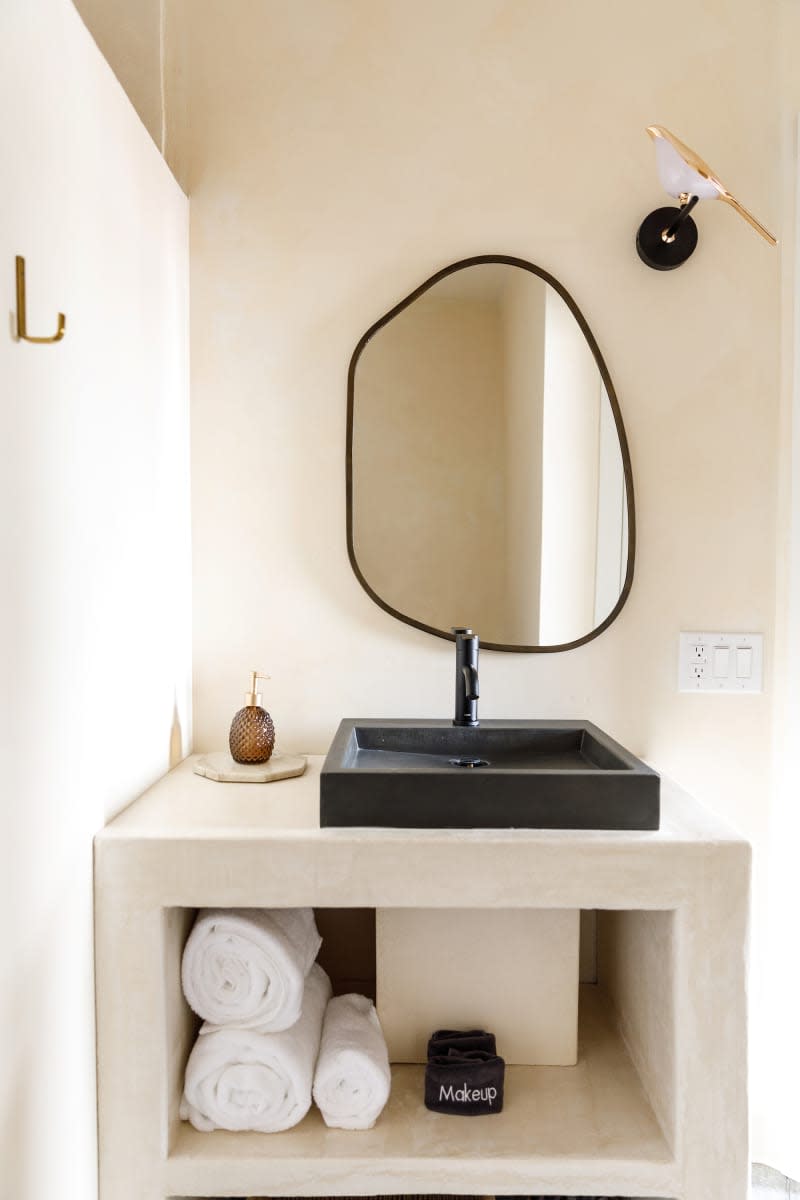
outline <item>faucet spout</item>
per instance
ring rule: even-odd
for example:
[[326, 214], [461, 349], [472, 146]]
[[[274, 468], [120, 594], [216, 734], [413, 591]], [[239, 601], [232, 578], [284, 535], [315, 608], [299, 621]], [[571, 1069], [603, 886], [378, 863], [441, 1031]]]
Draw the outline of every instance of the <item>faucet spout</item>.
[[461, 727], [475, 727], [479, 725], [477, 706], [479, 695], [479, 678], [478, 669], [479, 637], [468, 628], [456, 627], [451, 630], [455, 634], [456, 648], [456, 668], [455, 689], [456, 693], [454, 725]]
[[464, 680], [465, 694], [466, 701], [476, 701], [479, 697], [479, 680], [477, 668], [473, 666], [464, 665], [461, 669]]

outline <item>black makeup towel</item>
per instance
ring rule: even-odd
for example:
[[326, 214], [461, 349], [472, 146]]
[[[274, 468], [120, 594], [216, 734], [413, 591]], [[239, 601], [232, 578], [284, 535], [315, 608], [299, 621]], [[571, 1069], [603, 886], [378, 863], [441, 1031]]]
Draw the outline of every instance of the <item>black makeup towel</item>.
[[503, 1108], [504, 1059], [485, 1051], [476, 1050], [463, 1052], [451, 1051], [446, 1054], [432, 1056], [428, 1062], [425, 1075], [425, 1105], [431, 1111], [455, 1115], [471, 1116], [499, 1113]]
[[486, 1051], [493, 1055], [496, 1055], [496, 1043], [494, 1034], [481, 1030], [460, 1031], [456, 1030], [437, 1030], [430, 1037], [427, 1049], [427, 1058], [438, 1055], [447, 1054], [451, 1049], [462, 1053], [475, 1050]]

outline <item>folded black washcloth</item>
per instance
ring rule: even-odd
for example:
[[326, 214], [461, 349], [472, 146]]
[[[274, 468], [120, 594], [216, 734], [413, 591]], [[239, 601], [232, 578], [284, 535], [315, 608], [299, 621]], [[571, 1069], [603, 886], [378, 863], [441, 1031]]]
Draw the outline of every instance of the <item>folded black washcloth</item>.
[[452, 1050], [448, 1053], [431, 1056], [428, 1062], [425, 1075], [425, 1105], [431, 1111], [455, 1115], [473, 1116], [502, 1112], [505, 1063], [503, 1059], [487, 1051], [477, 1050], [462, 1052]]
[[495, 1034], [476, 1029], [467, 1031], [449, 1030], [437, 1030], [430, 1037], [427, 1050], [427, 1058], [436, 1055], [446, 1054], [451, 1050], [466, 1052], [477, 1050], [486, 1051], [493, 1055], [496, 1054]]

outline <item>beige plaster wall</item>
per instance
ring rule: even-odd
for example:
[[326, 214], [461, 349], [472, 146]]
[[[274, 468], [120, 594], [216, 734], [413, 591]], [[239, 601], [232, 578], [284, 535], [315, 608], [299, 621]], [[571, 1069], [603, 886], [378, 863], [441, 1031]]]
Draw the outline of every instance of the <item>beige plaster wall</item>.
[[[742, 823], [759, 827], [751, 796], [763, 787], [770, 693], [729, 703], [676, 693], [674, 659], [679, 628], [712, 625], [772, 630], [778, 363], [778, 258], [726, 209], [705, 207], [701, 248], [685, 269], [670, 276], [647, 271], [629, 249], [637, 221], [660, 197], [649, 146], [639, 126], [654, 112], [707, 150], [762, 216], [778, 225], [780, 193], [776, 153], [779, 125], [773, 8], [729, 1], [692, 5], [695, 50], [689, 63], [678, 18], [654, 43], [637, 3], [603, 11], [575, 4], [318, 4], [314, 24], [292, 3], [238, 3], [236, 21], [225, 4], [193, 0], [188, 31], [193, 58], [192, 157], [198, 739], [218, 743], [240, 691], [238, 654], [265, 653], [273, 668], [273, 703], [287, 744], [323, 749], [346, 702], [434, 713], [449, 694], [449, 648], [392, 621], [362, 594], [345, 558], [343, 469], [346, 365], [355, 342], [370, 322], [436, 266], [473, 251], [510, 248], [553, 270], [571, 289], [597, 334], [615, 380], [632, 448], [640, 535], [634, 593], [618, 622], [600, 640], [564, 656], [485, 656], [484, 712], [591, 710], [643, 752], [659, 757]], [[377, 646], [408, 666], [376, 693], [371, 661]], [[741, 758], [735, 771], [720, 768], [717, 737], [734, 736]], [[337, 688], [315, 688], [328, 672], [330, 654], [341, 669]], [[694, 67], [705, 58], [714, 62], [714, 86]], [[523, 111], [527, 153], [515, 152]], [[317, 630], [328, 647], [324, 660], [316, 653]], [[316, 693], [313, 712], [303, 700], [307, 687]], [[584, 36], [572, 37], [578, 9]], [[642, 649], [644, 669], [629, 667]]]
[[186, 188], [186, 103], [188, 99], [186, 81], [189, 65], [181, 24], [172, 25], [172, 0], [71, 0], [99, 49], [124, 90], [153, 141], [160, 150], [178, 182]]
[[[344, 457], [346, 367], [358, 336], [383, 312], [441, 265], [473, 253], [498, 251], [524, 256], [560, 277], [590, 322], [616, 385], [632, 453], [638, 524], [637, 568], [633, 591], [619, 619], [600, 639], [565, 655], [482, 656], [482, 715], [588, 715], [734, 821], [756, 845], [755, 984], [767, 925], [763, 869], [770, 805], [780, 368], [780, 258], [725, 206], [703, 205], [700, 248], [684, 269], [667, 275], [646, 270], [632, 249], [637, 222], [662, 199], [644, 125], [661, 121], [708, 156], [732, 189], [779, 235], [784, 226], [787, 108], [781, 82], [783, 4], [772, 0], [679, 0], [669, 12], [632, 0], [603, 4], [517, 0], [335, 0], [298, 4], [290, 0], [176, 0], [170, 15], [183, 18], [190, 59], [192, 248], [196, 740], [199, 749], [222, 746], [249, 667], [259, 665], [273, 675], [267, 693], [282, 749], [325, 750], [341, 715], [447, 715], [452, 705], [452, 647], [395, 622], [370, 602], [350, 570], [345, 550]], [[692, 627], [763, 631], [767, 639], [766, 692], [736, 699], [676, 693], [677, 634]], [[769, 1024], [769, 995], [757, 996], [756, 1042]]]
[[[188, 204], [68, 0], [26, 0], [1, 5], [0, 159], [6, 167], [0, 206], [0, 534], [0, 765], [3, 823], [0, 841], [0, 902], [5, 919], [0, 977], [0, 1194], [19, 1200], [90, 1200], [97, 1191], [91, 840], [98, 829], [188, 751], [190, 743], [191, 612], [189, 542]], [[66, 313], [66, 338], [55, 346], [16, 342], [14, 257], [27, 259], [28, 327], [33, 336], [55, 333], [57, 311]]]
[[800, 1179], [800, 1117], [797, 1081], [800, 1076], [800, 1040], [797, 1036], [797, 997], [800, 992], [800, 956], [795, 952], [798, 905], [797, 862], [800, 839], [799, 776], [796, 747], [800, 712], [800, 355], [800, 307], [797, 290], [800, 279], [800, 195], [797, 188], [800, 175], [800, 73], [797, 68], [797, 47], [800, 43], [800, 6], [788, 2], [781, 5], [781, 40], [779, 66], [785, 115], [781, 130], [780, 151], [784, 216], [781, 255], [781, 290], [782, 376], [778, 471], [779, 517], [776, 561], [778, 582], [774, 680], [775, 716], [773, 742], [776, 769], [768, 848], [762, 857], [765, 865], [767, 910], [766, 935], [769, 947], [761, 990], [769, 999], [768, 1018], [752, 1062], [759, 1095], [770, 1095], [770, 1104], [755, 1114], [756, 1143], [764, 1162], [773, 1164], [794, 1179]]
[[101, 52], [113, 70], [154, 142], [160, 146], [162, 126], [161, 68], [160, 55], [162, 10], [163, 0], [94, 0], [72, 0]]

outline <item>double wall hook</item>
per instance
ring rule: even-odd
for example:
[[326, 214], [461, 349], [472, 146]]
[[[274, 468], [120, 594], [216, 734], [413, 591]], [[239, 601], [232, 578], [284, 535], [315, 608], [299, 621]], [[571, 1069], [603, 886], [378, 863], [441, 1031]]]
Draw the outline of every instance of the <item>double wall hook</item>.
[[25, 268], [25, 259], [21, 256], [16, 256], [16, 289], [17, 311], [17, 338], [33, 343], [42, 344], [56, 343], [64, 338], [66, 327], [66, 319], [64, 313], [58, 313], [58, 325], [56, 335], [45, 337], [38, 337], [30, 336], [27, 332], [26, 299]]

